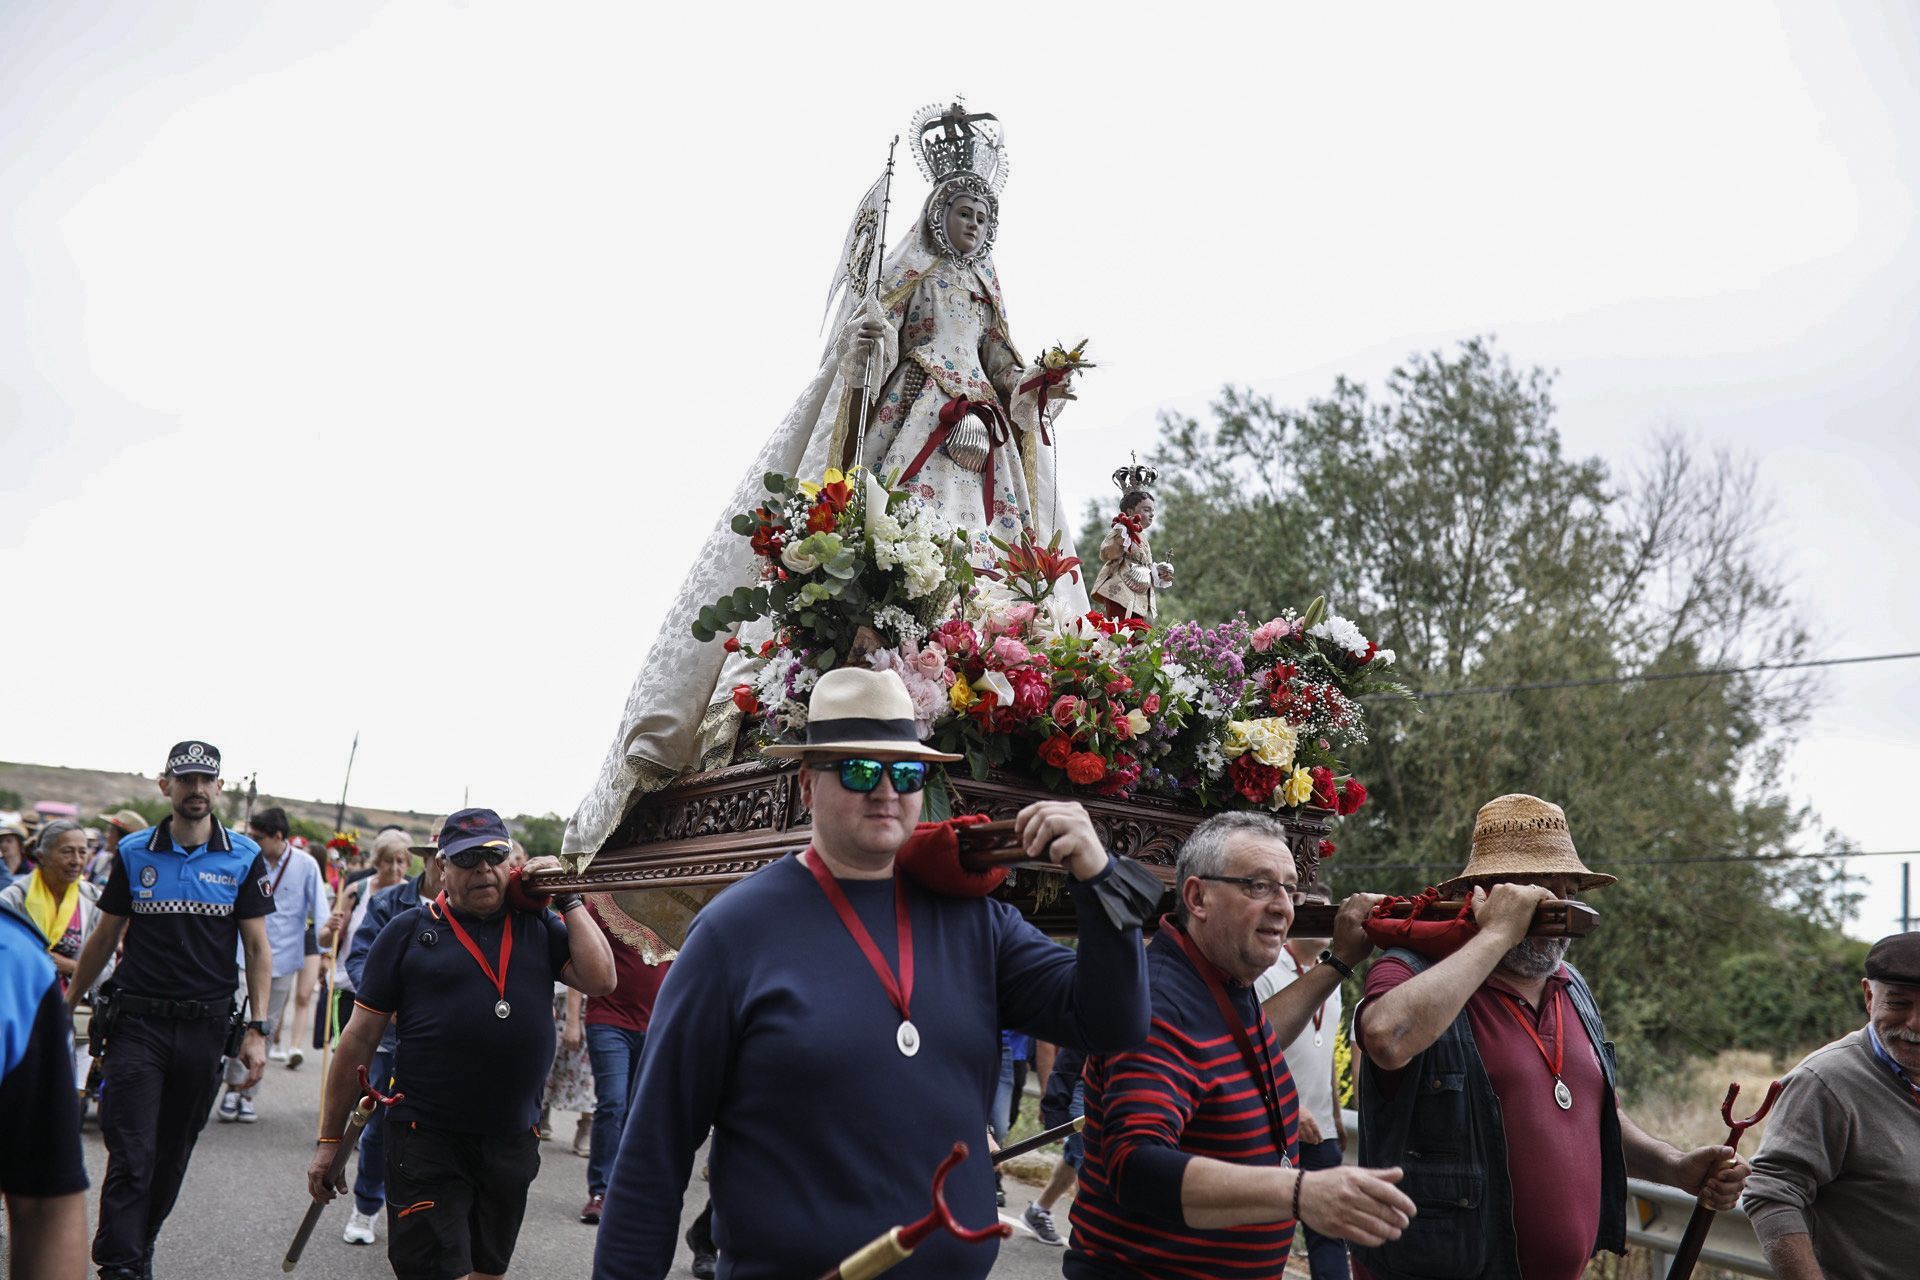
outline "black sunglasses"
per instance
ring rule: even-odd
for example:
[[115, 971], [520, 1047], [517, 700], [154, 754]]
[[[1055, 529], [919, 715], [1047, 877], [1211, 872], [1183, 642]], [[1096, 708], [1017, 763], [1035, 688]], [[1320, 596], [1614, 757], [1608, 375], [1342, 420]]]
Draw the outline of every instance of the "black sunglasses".
[[496, 847], [474, 847], [446, 855], [446, 860], [453, 865], [464, 870], [469, 870], [478, 866], [482, 860], [493, 866], [499, 865], [510, 856], [510, 850]]
[[926, 761], [905, 761], [883, 762], [871, 759], [851, 758], [812, 764], [811, 768], [824, 772], [837, 770], [842, 788], [858, 793], [870, 793], [876, 789], [883, 774], [889, 777], [896, 793], [903, 795], [919, 792], [925, 785], [927, 766]]

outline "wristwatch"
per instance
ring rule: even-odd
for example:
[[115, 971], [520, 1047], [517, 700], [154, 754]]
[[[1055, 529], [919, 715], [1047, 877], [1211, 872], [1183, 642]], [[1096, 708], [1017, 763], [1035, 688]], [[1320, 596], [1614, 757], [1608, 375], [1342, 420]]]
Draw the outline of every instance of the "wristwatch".
[[264, 1038], [271, 1036], [271, 1024], [263, 1020], [253, 1020], [245, 1024], [246, 1030], [258, 1033]]
[[1327, 948], [1322, 950], [1317, 961], [1322, 964], [1329, 964], [1339, 971], [1343, 979], [1353, 977], [1353, 968], [1338, 958], [1331, 949]]
[[564, 916], [573, 909], [582, 904], [582, 897], [578, 894], [555, 894], [550, 901], [550, 906], [556, 913]]

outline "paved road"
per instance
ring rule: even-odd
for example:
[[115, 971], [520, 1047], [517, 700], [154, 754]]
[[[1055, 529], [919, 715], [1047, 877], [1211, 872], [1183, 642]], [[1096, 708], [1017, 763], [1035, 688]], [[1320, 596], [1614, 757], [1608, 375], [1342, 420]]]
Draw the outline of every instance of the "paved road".
[[[313, 1063], [293, 1072], [271, 1063], [258, 1104], [260, 1120], [251, 1126], [211, 1120], [200, 1138], [177, 1208], [162, 1232], [155, 1273], [162, 1280], [259, 1280], [280, 1275], [280, 1262], [307, 1204], [304, 1181], [317, 1109], [318, 1075]], [[556, 1115], [556, 1141], [542, 1145], [542, 1168], [530, 1192], [527, 1215], [514, 1260], [513, 1275], [539, 1280], [586, 1277], [590, 1269], [594, 1229], [576, 1221], [585, 1193], [586, 1162], [570, 1153], [574, 1116]], [[389, 1276], [383, 1236], [373, 1248], [347, 1245], [339, 1238], [348, 1210], [344, 1198], [328, 1208], [296, 1274], [333, 1280], [372, 1280]], [[1041, 1245], [1018, 1227], [1013, 1238], [1004, 1242], [992, 1274], [995, 1280], [1053, 1280], [1059, 1276], [1061, 1250]], [[88, 1167], [97, 1189], [106, 1155], [95, 1123], [89, 1118], [84, 1136]], [[1010, 1216], [1022, 1210], [1035, 1189], [1009, 1180]], [[676, 1260], [675, 1276], [689, 1276], [684, 1248]], [[688, 1203], [688, 1221], [704, 1201], [695, 1191]]]

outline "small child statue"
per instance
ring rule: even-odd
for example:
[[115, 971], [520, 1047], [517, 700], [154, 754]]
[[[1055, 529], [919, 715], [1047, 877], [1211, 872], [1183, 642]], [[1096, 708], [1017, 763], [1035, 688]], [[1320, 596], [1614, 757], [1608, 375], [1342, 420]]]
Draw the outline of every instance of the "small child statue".
[[1157, 614], [1157, 592], [1170, 588], [1174, 573], [1169, 561], [1154, 562], [1147, 535], [1156, 515], [1156, 500], [1152, 487], [1158, 477], [1155, 469], [1136, 461], [1113, 472], [1113, 480], [1121, 492], [1120, 510], [1100, 547], [1101, 568], [1090, 592], [1094, 604], [1114, 619], [1136, 619], [1152, 625]]

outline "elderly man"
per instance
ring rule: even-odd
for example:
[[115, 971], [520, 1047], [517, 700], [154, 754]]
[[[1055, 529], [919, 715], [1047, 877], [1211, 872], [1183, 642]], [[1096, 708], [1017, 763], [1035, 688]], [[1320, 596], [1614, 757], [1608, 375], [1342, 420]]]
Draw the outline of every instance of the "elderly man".
[[1449, 1212], [1424, 1216], [1396, 1243], [1353, 1249], [1356, 1275], [1392, 1280], [1404, 1277], [1484, 1277], [1501, 1280], [1576, 1280], [1598, 1249], [1625, 1252], [1626, 1178], [1635, 1176], [1681, 1188], [1717, 1210], [1732, 1207], [1750, 1169], [1723, 1145], [1682, 1152], [1640, 1130], [1617, 1104], [1615, 1057], [1592, 994], [1576, 969], [1562, 962], [1570, 940], [1527, 937], [1538, 904], [1615, 882], [1581, 863], [1560, 806], [1517, 793], [1492, 800], [1477, 815], [1468, 865], [1443, 891], [1470, 890], [1478, 933], [1437, 963], [1407, 949], [1389, 950], [1371, 969], [1355, 1020], [1355, 1043], [1366, 1054], [1359, 1071], [1361, 1161], [1403, 1163], [1406, 1189], [1418, 1203], [1448, 1205]]
[[1282, 826], [1262, 814], [1229, 812], [1200, 824], [1183, 846], [1176, 866], [1178, 913], [1164, 920], [1148, 951], [1154, 1033], [1140, 1048], [1092, 1058], [1085, 1069], [1086, 1153], [1071, 1217], [1073, 1242], [1062, 1269], [1069, 1280], [1282, 1274], [1297, 1220], [1306, 1219], [1327, 1234], [1375, 1243], [1398, 1236], [1414, 1214], [1414, 1204], [1395, 1187], [1399, 1171], [1345, 1167], [1308, 1172], [1296, 1166], [1298, 1093], [1279, 1046], [1295, 1038], [1347, 972], [1372, 949], [1363, 928], [1373, 897], [1357, 894], [1342, 906], [1333, 945], [1304, 976], [1269, 1001], [1273, 1024], [1255, 998], [1253, 984], [1279, 959], [1293, 918], [1298, 873]]
[[[363, 968], [353, 1012], [326, 1080], [318, 1145], [308, 1171], [309, 1193], [324, 1202], [346, 1187], [328, 1183], [333, 1155], [359, 1092], [356, 1071], [370, 1064], [391, 1018], [401, 1027], [395, 1071], [406, 1097], [393, 1106], [386, 1141], [386, 1193], [392, 1212], [387, 1256], [398, 1280], [446, 1280], [450, 1276], [498, 1277], [508, 1270], [539, 1159], [536, 1124], [542, 1088], [557, 1044], [550, 1004], [556, 980], [594, 996], [612, 991], [616, 974], [606, 940], [574, 895], [557, 896], [549, 910], [515, 910], [507, 898], [510, 840], [504, 822], [490, 809], [465, 809], [447, 817], [439, 849], [444, 887], [434, 898], [393, 917], [374, 943]], [[532, 869], [559, 868], [557, 858], [528, 863]]]
[[[1077, 953], [1046, 939], [1005, 902], [937, 895], [896, 872], [895, 856], [915, 829], [929, 762], [954, 760], [919, 743], [912, 701], [897, 674], [848, 668], [829, 672], [814, 686], [806, 745], [772, 750], [801, 759], [800, 793], [813, 812], [813, 844], [729, 889], [700, 913], [660, 991], [597, 1242], [594, 1275], [602, 1280], [658, 1280], [669, 1272], [691, 1163], [710, 1126], [714, 1232], [726, 1273], [738, 1279], [819, 1275], [889, 1228], [924, 1215], [932, 1172], [957, 1140], [973, 1149], [947, 1182], [946, 1197], [960, 1221], [977, 1226], [995, 1221], [992, 1175], [985, 1145], [1002, 1026], [1063, 1043], [1115, 1050], [1141, 1041], [1149, 1028], [1138, 928], [1116, 926], [1081, 885], [1111, 874], [1108, 856], [1080, 805], [1037, 803], [1019, 813], [1015, 827], [1031, 856], [1059, 863], [1070, 875], [1080, 943]], [[983, 1277], [997, 1250], [940, 1235], [926, 1240], [894, 1276]]]
[[1868, 1025], [1809, 1055], [1787, 1076], [1755, 1158], [1743, 1205], [1780, 1280], [1905, 1280], [1920, 1263], [1920, 931], [1884, 937], [1869, 950], [1862, 982]]

